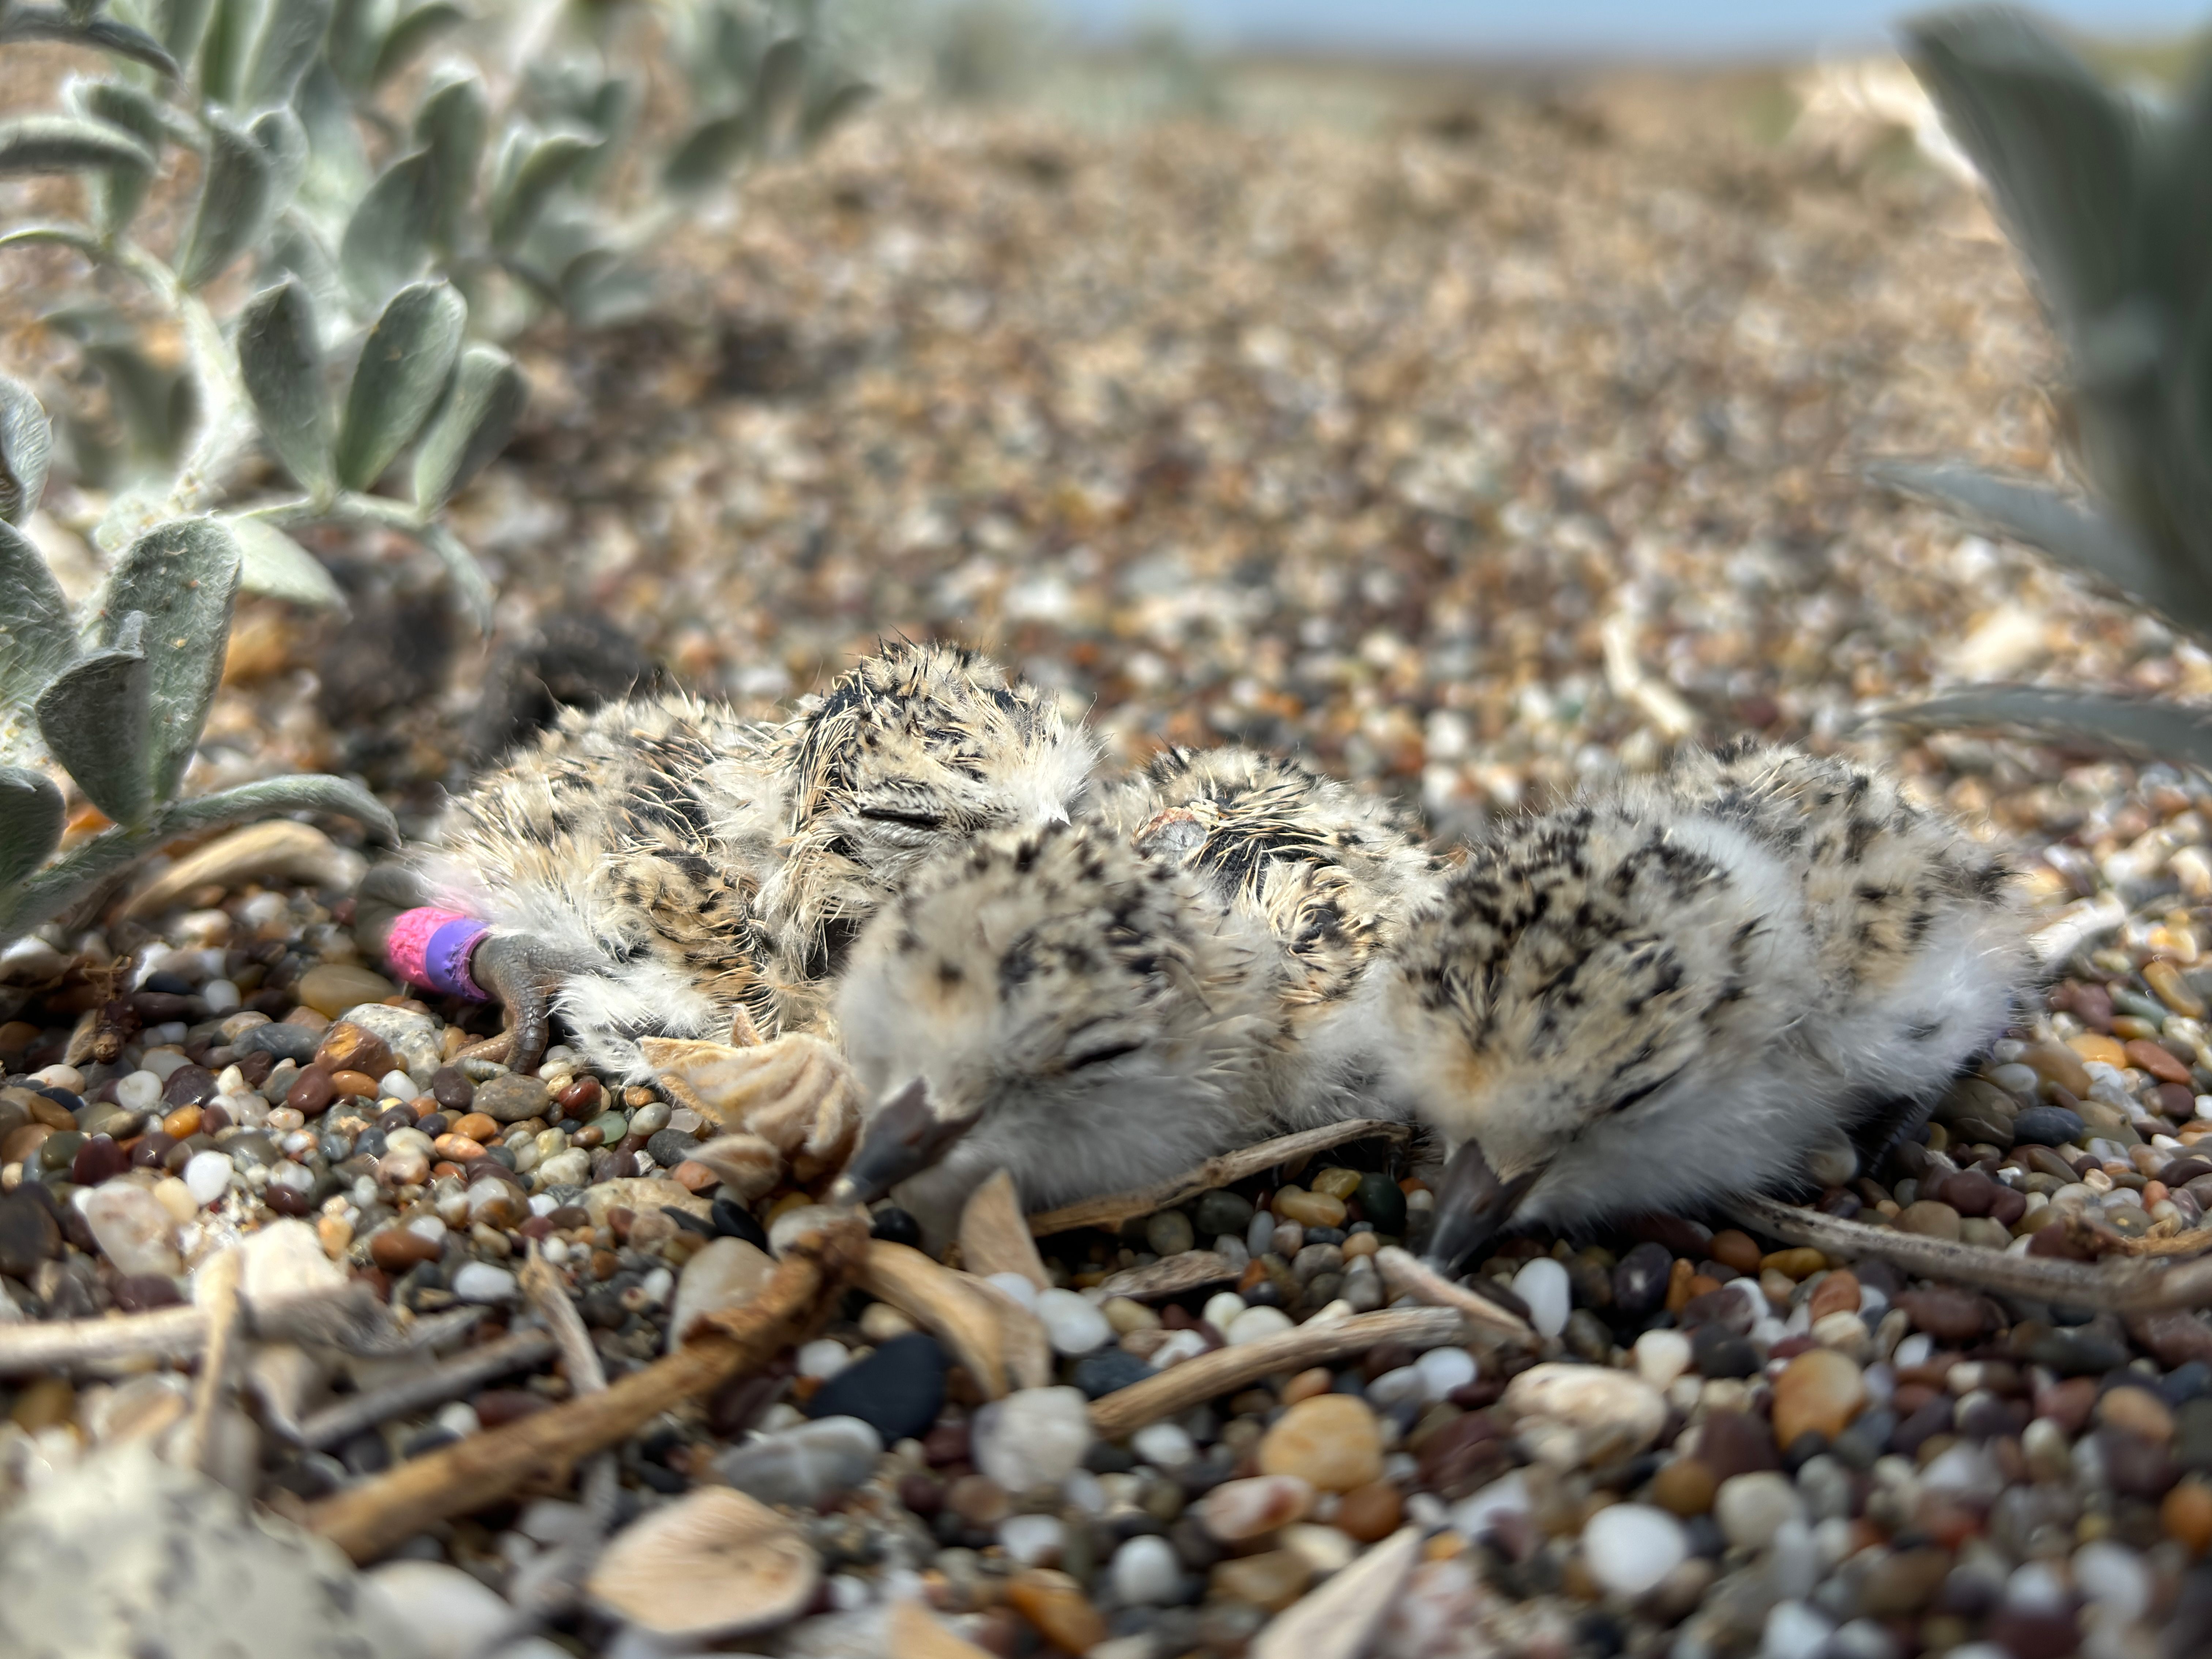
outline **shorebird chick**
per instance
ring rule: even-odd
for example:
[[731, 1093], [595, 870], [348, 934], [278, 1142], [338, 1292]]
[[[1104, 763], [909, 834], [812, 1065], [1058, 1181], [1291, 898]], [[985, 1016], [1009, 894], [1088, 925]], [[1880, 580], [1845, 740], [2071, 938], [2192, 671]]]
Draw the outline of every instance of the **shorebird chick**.
[[1139, 854], [1103, 825], [1085, 823], [993, 836], [921, 871], [860, 936], [837, 992], [836, 1020], [867, 1106], [859, 1148], [832, 1194], [832, 1202], [868, 1202], [892, 1192], [934, 1241], [950, 1235], [966, 1196], [996, 1169], [1008, 1168], [1030, 1208], [1163, 1178], [1232, 1146], [1267, 1116], [1257, 1073], [1275, 1022], [1267, 945], [1194, 875]]
[[1231, 746], [1164, 751], [1146, 769], [1107, 789], [1098, 815], [1142, 854], [1201, 876], [1226, 903], [1261, 928], [1277, 951], [1279, 1029], [1266, 1083], [1278, 1122], [1292, 1129], [1376, 1108], [1377, 1032], [1358, 994], [1379, 960], [1390, 921], [1436, 894], [1444, 867], [1395, 806], [1283, 757]]
[[[1010, 682], [997, 664], [957, 647], [898, 642], [848, 670], [812, 707], [786, 726], [743, 720], [726, 708], [673, 695], [565, 714], [558, 726], [456, 800], [420, 866], [434, 902], [489, 927], [458, 972], [507, 1006], [517, 1069], [535, 1069], [556, 1011], [586, 1062], [634, 1078], [648, 1076], [635, 1044], [641, 1035], [753, 1040], [818, 1024], [826, 988], [854, 934], [915, 865], [981, 829], [1062, 819], [1079, 799], [1095, 752], [1086, 732], [1068, 728], [1037, 689]], [[398, 905], [405, 877], [380, 873], [363, 896]]]
[[1572, 1226], [1625, 1212], [1694, 1210], [1713, 1201], [1842, 1181], [1881, 1152], [2008, 1025], [2034, 969], [2007, 865], [1949, 822], [1909, 804], [1894, 781], [1844, 762], [1747, 742], [1718, 754], [1686, 755], [1662, 778], [1625, 782], [1554, 811], [1502, 825], [1405, 927], [1377, 986], [1376, 1018], [1388, 1022], [1391, 1081], [1446, 1143], [1432, 1256], [1455, 1268], [1509, 1223]]

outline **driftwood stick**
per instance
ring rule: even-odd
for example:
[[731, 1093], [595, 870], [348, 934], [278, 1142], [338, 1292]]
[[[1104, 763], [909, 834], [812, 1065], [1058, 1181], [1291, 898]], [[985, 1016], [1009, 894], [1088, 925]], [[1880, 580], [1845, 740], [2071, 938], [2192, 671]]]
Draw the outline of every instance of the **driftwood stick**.
[[1296, 1133], [1216, 1157], [1180, 1176], [1125, 1193], [1101, 1195], [1029, 1217], [1030, 1231], [1039, 1237], [1085, 1227], [1116, 1228], [1125, 1221], [1175, 1206], [1210, 1189], [1228, 1185], [1278, 1164], [1350, 1142], [1377, 1137], [1402, 1141], [1413, 1133], [1410, 1125], [1379, 1120], [1353, 1119]]
[[1103, 1396], [1091, 1404], [1090, 1413], [1095, 1431], [1104, 1439], [1119, 1439], [1149, 1424], [1175, 1415], [1276, 1372], [1304, 1369], [1364, 1352], [1387, 1341], [1426, 1349], [1466, 1341], [1467, 1324], [1455, 1310], [1437, 1308], [1382, 1311], [1323, 1323], [1311, 1322], [1252, 1343], [1219, 1349], [1179, 1363], [1157, 1376]]
[[713, 1389], [740, 1373], [763, 1365], [815, 1329], [861, 1261], [866, 1241], [865, 1224], [854, 1219], [793, 1241], [768, 1284], [750, 1304], [702, 1319], [678, 1352], [622, 1379], [603, 1393], [584, 1395], [401, 1465], [378, 1479], [323, 1501], [309, 1510], [308, 1524], [360, 1563], [373, 1560], [428, 1525], [500, 1502], [536, 1484], [563, 1482], [577, 1461], [626, 1439], [662, 1410]]
[[1874, 1255], [1928, 1278], [1954, 1280], [1979, 1289], [2074, 1306], [2106, 1308], [2121, 1313], [2212, 1307], [2212, 1257], [2178, 1262], [2166, 1257], [2136, 1257], [2088, 1263], [2053, 1257], [2024, 1256], [1876, 1227], [1759, 1198], [1741, 1198], [1731, 1206], [1738, 1219], [1753, 1231], [1846, 1258]]
[[243, 1316], [240, 1291], [244, 1262], [243, 1251], [234, 1247], [221, 1252], [201, 1268], [198, 1289], [205, 1318], [206, 1340], [179, 1460], [185, 1466], [215, 1476], [216, 1419], [229, 1396], [243, 1346]]
[[1475, 1327], [1530, 1342], [1536, 1340], [1534, 1330], [1519, 1316], [1441, 1275], [1401, 1247], [1386, 1247], [1376, 1253], [1377, 1267], [1389, 1289], [1431, 1305], [1450, 1308], [1465, 1316]]
[[944, 1340], [988, 1399], [1000, 1399], [1007, 1390], [1009, 1340], [1000, 1304], [983, 1294], [989, 1288], [975, 1279], [942, 1266], [919, 1249], [886, 1241], [870, 1240], [858, 1279], [860, 1287]]
[[370, 1391], [348, 1396], [305, 1418], [297, 1426], [300, 1444], [310, 1449], [337, 1444], [388, 1420], [455, 1399], [492, 1378], [537, 1365], [555, 1351], [555, 1340], [544, 1332], [522, 1331], [467, 1351], [444, 1363]]
[[1097, 1289], [1106, 1297], [1121, 1297], [1140, 1302], [1162, 1299], [1206, 1285], [1238, 1278], [1241, 1269], [1231, 1268], [1226, 1260], [1211, 1249], [1198, 1249], [1164, 1257], [1150, 1264], [1118, 1272], [1102, 1280]]
[[[128, 1316], [0, 1326], [0, 1376], [65, 1372], [85, 1367], [142, 1359], [184, 1361], [200, 1352], [208, 1341], [209, 1321], [205, 1307], [184, 1306]], [[242, 1301], [245, 1332], [256, 1340], [331, 1346], [360, 1357], [402, 1356], [453, 1333], [452, 1322], [428, 1320], [398, 1326], [367, 1285], [349, 1285], [262, 1303]]]

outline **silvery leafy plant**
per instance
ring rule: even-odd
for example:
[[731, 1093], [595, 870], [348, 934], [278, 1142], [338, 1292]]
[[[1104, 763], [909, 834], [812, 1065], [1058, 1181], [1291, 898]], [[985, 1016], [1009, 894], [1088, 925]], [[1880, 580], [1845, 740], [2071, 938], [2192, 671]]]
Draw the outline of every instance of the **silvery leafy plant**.
[[[113, 491], [94, 539], [112, 556], [158, 522], [220, 511], [243, 552], [246, 586], [308, 604], [342, 604], [337, 584], [289, 534], [315, 524], [399, 531], [444, 561], [458, 595], [481, 623], [489, 618], [489, 582], [442, 517], [446, 501], [505, 447], [527, 398], [524, 376], [494, 341], [554, 308], [587, 325], [643, 309], [653, 290], [631, 256], [749, 162], [811, 143], [866, 98], [868, 88], [841, 70], [812, 15], [726, 0], [678, 9], [667, 49], [680, 52], [695, 88], [695, 117], [664, 157], [629, 154], [641, 77], [621, 74], [617, 51], [570, 51], [559, 9], [525, 8], [489, 65], [462, 57], [410, 74], [428, 46], [465, 36], [468, 17], [450, 0], [122, 0], [110, 16], [93, 0], [52, 10], [20, 3], [0, 9], [0, 39], [61, 39], [105, 50], [118, 60], [112, 74], [68, 82], [58, 110], [0, 124], [0, 173], [72, 173], [85, 181], [84, 219], [0, 227], [0, 247], [58, 245], [131, 278], [175, 320], [182, 365], [149, 348], [136, 315], [94, 295], [49, 315], [106, 386], [113, 421], [65, 422], [73, 475]], [[197, 186], [166, 258], [134, 233], [176, 153], [192, 154]], [[298, 488], [281, 499], [240, 499], [256, 454], [265, 451]], [[641, 212], [613, 199], [617, 188], [641, 175], [653, 182]], [[605, 35], [620, 6], [581, 8]]]
[[[2115, 91], [2056, 36], [2023, 13], [1995, 7], [1938, 14], [1907, 26], [1907, 56], [1954, 138], [1977, 166], [2067, 356], [2070, 380], [2061, 405], [2073, 468], [2087, 489], [2086, 501], [2035, 482], [1948, 465], [1888, 462], [1874, 469], [1878, 479], [1940, 501], [2154, 608], [2201, 638], [2212, 639], [2212, 56], [2166, 97]], [[2212, 767], [2212, 720], [2178, 706], [2021, 685], [1987, 685], [1930, 701], [1900, 712], [1915, 724], [2009, 724]]]
[[[307, 810], [350, 816], [387, 840], [397, 836], [392, 816], [359, 785], [330, 775], [277, 777], [197, 797], [179, 793], [219, 683], [245, 557], [240, 536], [216, 517], [181, 518], [152, 526], [122, 551], [84, 612], [75, 615], [35, 546], [20, 527], [40, 501], [49, 454], [49, 432], [40, 407], [19, 384], [0, 379], [0, 944], [70, 908], [176, 837], [274, 813]], [[45, 769], [26, 763], [42, 758], [64, 769], [108, 824], [57, 855], [65, 829], [65, 798]]]

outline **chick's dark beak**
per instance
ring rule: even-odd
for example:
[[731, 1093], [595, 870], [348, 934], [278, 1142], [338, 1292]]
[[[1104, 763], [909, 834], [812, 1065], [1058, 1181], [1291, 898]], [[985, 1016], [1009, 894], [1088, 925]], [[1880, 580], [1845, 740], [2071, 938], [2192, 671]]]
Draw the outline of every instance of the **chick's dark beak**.
[[1470, 1139], [1462, 1145], [1447, 1163], [1436, 1195], [1434, 1231], [1425, 1258], [1429, 1265], [1447, 1274], [1455, 1273], [1481, 1249], [1508, 1225], [1521, 1199], [1541, 1173], [1540, 1167], [1502, 1182], [1475, 1142]]
[[933, 1109], [925, 1080], [918, 1076], [890, 1097], [866, 1122], [860, 1145], [829, 1195], [833, 1204], [870, 1204], [887, 1194], [895, 1186], [935, 1164], [975, 1123], [975, 1114], [945, 1115]]

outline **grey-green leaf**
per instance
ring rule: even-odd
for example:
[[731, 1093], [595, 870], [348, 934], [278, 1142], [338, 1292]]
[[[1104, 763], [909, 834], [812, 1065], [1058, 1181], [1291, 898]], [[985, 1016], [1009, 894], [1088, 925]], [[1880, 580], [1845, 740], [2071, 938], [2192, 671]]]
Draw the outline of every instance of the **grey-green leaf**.
[[[116, 81], [77, 82], [70, 88], [71, 100], [83, 113], [123, 129], [139, 139], [156, 162], [169, 133], [164, 106], [143, 89]], [[96, 175], [94, 191], [94, 219], [103, 234], [111, 236], [128, 223], [142, 203], [152, 177], [152, 169], [131, 166], [106, 169]]]
[[211, 0], [155, 0], [149, 8], [149, 17], [161, 40], [173, 58], [179, 64], [190, 61], [198, 52], [211, 9]]
[[289, 278], [252, 298], [240, 318], [237, 343], [241, 375], [265, 439], [295, 480], [318, 501], [326, 499], [336, 485], [330, 434], [324, 405], [322, 360], [313, 308], [304, 283]]
[[340, 247], [339, 264], [349, 289], [366, 304], [374, 304], [418, 274], [427, 261], [438, 207], [437, 167], [430, 150], [418, 150], [397, 161], [380, 175], [359, 204], [347, 226]]
[[490, 580], [480, 562], [460, 540], [440, 521], [433, 518], [418, 527], [416, 532], [421, 542], [444, 562], [459, 599], [480, 630], [489, 630], [495, 595]]
[[526, 239], [557, 188], [588, 158], [597, 146], [597, 140], [572, 131], [557, 131], [534, 137], [526, 132], [515, 133], [503, 153], [490, 203], [490, 234], [494, 247], [510, 252]]
[[200, 197], [178, 262], [179, 276], [188, 288], [199, 289], [225, 270], [258, 236], [271, 210], [274, 167], [265, 149], [250, 130], [217, 112], [210, 113], [205, 173]]
[[446, 82], [429, 94], [417, 111], [413, 125], [414, 140], [433, 156], [435, 205], [431, 230], [432, 240], [448, 248], [458, 243], [483, 156], [489, 120], [489, 105], [481, 80], [471, 75]]
[[60, 792], [44, 774], [27, 768], [0, 767], [0, 889], [14, 885], [36, 870], [58, 847], [65, 821], [65, 804]]
[[475, 344], [463, 353], [445, 403], [423, 434], [416, 459], [413, 483], [416, 504], [426, 513], [437, 507], [463, 487], [506, 446], [528, 400], [528, 382], [507, 353], [488, 344]]
[[35, 714], [46, 744], [96, 808], [119, 824], [136, 824], [143, 820], [155, 799], [148, 764], [151, 669], [144, 652], [133, 644], [82, 655], [51, 681], [36, 702]]
[[395, 294], [366, 340], [349, 390], [337, 455], [338, 479], [344, 488], [363, 490], [372, 485], [421, 428], [442, 395], [459, 352], [466, 316], [466, 304], [451, 285], [441, 281], [413, 284]]
[[246, 591], [313, 608], [331, 610], [343, 614], [348, 609], [345, 594], [327, 568], [289, 535], [258, 519], [238, 515], [224, 520], [238, 542], [241, 556], [240, 587]]
[[398, 840], [398, 823], [391, 812], [368, 791], [347, 780], [325, 775], [305, 775], [270, 779], [172, 803], [161, 813], [159, 823], [162, 833], [173, 835], [278, 812], [312, 811], [347, 816], [362, 823], [377, 840], [391, 845]]
[[149, 173], [155, 165], [152, 153], [137, 137], [105, 121], [73, 115], [40, 113], [0, 124], [0, 173], [42, 173], [132, 167]]
[[289, 206], [300, 188], [311, 159], [310, 143], [304, 125], [289, 106], [266, 109], [254, 118], [250, 129], [270, 163], [270, 186], [265, 216], [271, 218]]
[[762, 58], [752, 101], [758, 113], [760, 141], [764, 154], [780, 149], [792, 135], [802, 106], [809, 55], [805, 41], [799, 36], [787, 36], [775, 42]]
[[1925, 729], [1979, 726], [2017, 726], [2046, 738], [2152, 757], [2201, 769], [2212, 769], [2212, 709], [2029, 685], [2006, 684], [1978, 687], [1887, 711], [1875, 717]]
[[261, 0], [211, 0], [210, 17], [201, 39], [199, 70], [201, 90], [206, 99], [225, 105], [234, 104], [242, 85], [259, 15]]
[[663, 169], [663, 185], [672, 192], [690, 193], [713, 189], [721, 184], [747, 150], [755, 127], [750, 115], [741, 112], [706, 120], [693, 130], [672, 154]]
[[251, 110], [288, 104], [300, 80], [317, 56], [331, 23], [332, 0], [269, 0], [242, 77], [240, 103]]
[[468, 15], [449, 0], [428, 0], [398, 20], [380, 44], [371, 75], [371, 83], [379, 87], [402, 71], [435, 39], [465, 21]]
[[367, 91], [377, 51], [390, 26], [395, 8], [392, 0], [337, 0], [324, 53], [325, 61], [347, 87]]
[[167, 77], [179, 73], [178, 64], [159, 41], [136, 27], [105, 16], [72, 17], [67, 11], [52, 7], [21, 4], [0, 9], [0, 43], [28, 40], [51, 40], [96, 48], [148, 65]]
[[51, 428], [44, 409], [28, 388], [12, 378], [0, 374], [0, 520], [21, 526], [39, 506], [51, 459]]
[[44, 685], [74, 658], [77, 651], [76, 631], [68, 603], [37, 547], [14, 526], [0, 522], [0, 706], [29, 708]]
[[808, 144], [819, 143], [877, 96], [877, 88], [865, 82], [854, 81], [842, 83], [811, 102], [801, 118], [800, 135]]
[[173, 796], [195, 749], [221, 677], [241, 564], [239, 544], [222, 522], [206, 518], [173, 520], [156, 526], [126, 549], [104, 587], [94, 638], [101, 645], [115, 644], [114, 618], [139, 611], [147, 617], [143, 648], [150, 669], [149, 775], [157, 799]]

